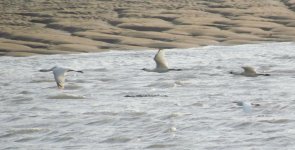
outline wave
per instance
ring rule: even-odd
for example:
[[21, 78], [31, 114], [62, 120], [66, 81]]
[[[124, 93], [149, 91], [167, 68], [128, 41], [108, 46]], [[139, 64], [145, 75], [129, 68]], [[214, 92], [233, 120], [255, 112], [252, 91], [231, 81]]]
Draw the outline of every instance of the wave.
[[84, 96], [74, 95], [62, 94], [58, 94], [60, 95], [56, 95], [47, 97], [49, 99], [85, 99], [85, 97]]

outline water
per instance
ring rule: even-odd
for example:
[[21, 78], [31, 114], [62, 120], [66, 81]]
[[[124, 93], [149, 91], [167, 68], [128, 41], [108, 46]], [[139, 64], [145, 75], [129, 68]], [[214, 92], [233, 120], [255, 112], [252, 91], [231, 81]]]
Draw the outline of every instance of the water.
[[[0, 57], [0, 149], [110, 149], [114, 150], [165, 149], [185, 150], [200, 149], [295, 149], [295, 124], [294, 120], [295, 98], [294, 92], [295, 86], [295, 43], [269, 43], [265, 44], [232, 46], [212, 46], [199, 48], [176, 50], [167, 50], [166, 55], [171, 68], [183, 68], [181, 72], [158, 73], [144, 72], [141, 68], [153, 68], [155, 65], [152, 59], [156, 51], [135, 51], [129, 52], [115, 51], [92, 54], [37, 56], [21, 58], [5, 57]], [[64, 90], [58, 90], [54, 81], [52, 73], [46, 73], [38, 72], [39, 69], [48, 69], [55, 65], [83, 70], [85, 74], [73, 73], [68, 73]], [[252, 66], [259, 72], [269, 73], [273, 75], [269, 77], [262, 76], [254, 78], [230, 75], [228, 71], [242, 71], [240, 67], [245, 65]], [[251, 112], [244, 112], [242, 107], [235, 104], [235, 100], [259, 104], [261, 106], [252, 106]]]

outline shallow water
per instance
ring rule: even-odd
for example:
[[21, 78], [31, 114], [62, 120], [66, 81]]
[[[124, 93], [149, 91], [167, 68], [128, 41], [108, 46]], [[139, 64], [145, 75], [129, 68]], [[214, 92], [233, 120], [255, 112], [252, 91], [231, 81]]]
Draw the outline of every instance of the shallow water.
[[[198, 149], [293, 149], [295, 145], [294, 113], [295, 103], [294, 91], [295, 87], [295, 43], [269, 43], [265, 44], [232, 46], [212, 46], [199, 48], [176, 50], [167, 50], [166, 55], [171, 68], [181, 68], [185, 70], [178, 72], [159, 73], [143, 72], [142, 68], [154, 68], [154, 63], [152, 59], [156, 51], [135, 51], [129, 52], [115, 51], [92, 54], [37, 56], [21, 58], [5, 57], [0, 57], [0, 149], [110, 149], [114, 150], [147, 149], [181, 149], [185, 150]], [[68, 73], [64, 90], [58, 90], [54, 81], [52, 73], [46, 73], [38, 72], [39, 69], [48, 69], [55, 65], [83, 70], [85, 74], [73, 73]], [[255, 78], [230, 75], [229, 71], [242, 71], [240, 67], [245, 65], [252, 66], [259, 72], [271, 73], [270, 77], [261, 76]], [[236, 106], [235, 101], [252, 102], [261, 106], [253, 106], [250, 113], [244, 112], [241, 106]]]

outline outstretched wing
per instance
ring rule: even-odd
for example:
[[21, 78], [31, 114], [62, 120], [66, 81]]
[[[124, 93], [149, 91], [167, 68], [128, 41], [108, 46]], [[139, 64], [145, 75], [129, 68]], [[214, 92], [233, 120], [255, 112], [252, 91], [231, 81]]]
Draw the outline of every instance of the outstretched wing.
[[168, 64], [165, 58], [165, 51], [161, 49], [159, 49], [159, 50], [155, 56], [154, 59], [156, 63], [156, 68], [159, 69], [168, 69]]
[[64, 88], [65, 78], [65, 70], [61, 68], [56, 68], [58, 69], [54, 69], [53, 72], [55, 80], [59, 89], [63, 89]]

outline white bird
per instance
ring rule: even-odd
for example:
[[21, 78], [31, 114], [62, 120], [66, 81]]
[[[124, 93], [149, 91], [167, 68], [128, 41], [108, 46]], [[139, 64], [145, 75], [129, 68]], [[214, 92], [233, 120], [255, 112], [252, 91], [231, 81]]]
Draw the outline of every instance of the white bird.
[[242, 67], [244, 70], [244, 72], [240, 73], [235, 72], [231, 71], [230, 70], [230, 74], [238, 75], [242, 75], [247, 77], [251, 77], [264, 76], [270, 76], [270, 74], [267, 74], [257, 73], [254, 68], [248, 66], [244, 66]]
[[236, 103], [238, 106], [242, 106], [244, 112], [247, 113], [251, 113], [252, 111], [252, 106], [260, 106], [260, 104], [256, 104], [248, 102], [240, 101], [236, 101], [232, 103]]
[[162, 73], [170, 71], [180, 71], [183, 69], [170, 69], [168, 68], [168, 64], [165, 58], [165, 51], [163, 49], [159, 49], [157, 53], [154, 58], [154, 60], [156, 64], [156, 68], [152, 69], [148, 69], [144, 68], [142, 70], [149, 72], [155, 72]]
[[242, 105], [243, 103], [242, 108], [243, 106], [243, 111], [246, 113], [251, 113], [252, 111], [252, 107], [250, 106], [252, 106], [250, 102], [243, 102]]
[[56, 66], [50, 69], [42, 69], [38, 71], [43, 72], [48, 72], [53, 71], [53, 73], [55, 80], [57, 84], [57, 87], [60, 89], [64, 89], [65, 77], [66, 73], [68, 72], [72, 72], [72, 71], [76, 72], [83, 73], [83, 71], [78, 71], [70, 69], [59, 67]]

